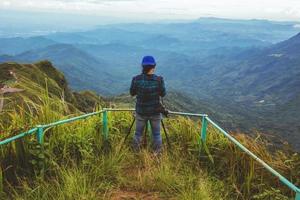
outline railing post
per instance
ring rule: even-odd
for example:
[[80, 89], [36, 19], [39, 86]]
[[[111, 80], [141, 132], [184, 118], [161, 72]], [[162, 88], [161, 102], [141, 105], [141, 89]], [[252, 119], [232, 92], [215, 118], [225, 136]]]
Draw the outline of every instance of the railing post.
[[151, 124], [149, 120], [147, 122], [147, 126], [148, 130], [147, 131], [151, 132]]
[[147, 131], [149, 135], [151, 140], [152, 140], [152, 133], [151, 124], [149, 120], [148, 119], [147, 126]]
[[105, 139], [108, 139], [108, 119], [107, 112], [109, 112], [105, 109], [103, 112], [103, 134]]
[[300, 200], [300, 192], [296, 192], [296, 195], [295, 200]]
[[42, 145], [44, 141], [44, 137], [43, 139], [44, 135], [44, 130], [43, 126], [39, 125], [36, 127], [38, 128], [37, 131], [37, 139], [38, 143]]
[[[42, 125], [38, 125], [37, 128], [37, 140], [39, 144], [41, 147], [40, 146], [41, 150], [40, 148], [42, 155], [44, 152], [44, 145], [43, 147], [44, 139], [44, 127]], [[43, 158], [42, 161], [43, 162], [42, 167], [38, 170], [40, 170], [39, 173], [40, 177], [44, 178], [45, 161]]]
[[207, 132], [207, 121], [206, 116], [203, 116], [202, 119], [201, 135], [201, 139], [204, 144], [206, 142]]

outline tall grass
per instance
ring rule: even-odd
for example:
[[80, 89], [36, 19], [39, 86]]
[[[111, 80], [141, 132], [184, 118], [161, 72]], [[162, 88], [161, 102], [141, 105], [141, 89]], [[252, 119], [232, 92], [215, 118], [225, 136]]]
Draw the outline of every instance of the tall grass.
[[[209, 129], [209, 135], [207, 143], [211, 154], [215, 162], [212, 164], [207, 161], [202, 162], [202, 166], [208, 169], [209, 172], [220, 179], [224, 180], [230, 184], [230, 189], [238, 198], [253, 199], [282, 199], [294, 196], [294, 193], [288, 187], [284, 185], [274, 176], [258, 163], [223, 136], [215, 128], [210, 126]], [[295, 183], [299, 183], [300, 176], [294, 173], [300, 168], [295, 166], [300, 156], [281, 149], [277, 150], [269, 143], [267, 139], [259, 135], [255, 138], [242, 134], [234, 134], [234, 137], [244, 145], [251, 151], [283, 175]], [[261, 196], [256, 194], [265, 194]]]
[[[45, 135], [45, 144], [42, 148], [37, 142], [34, 135], [7, 145], [0, 147], [0, 170], [0, 195], [13, 199], [116, 199], [121, 194], [129, 193], [137, 198], [164, 199], [248, 199], [287, 199], [293, 195], [290, 191], [264, 169], [224, 137], [214, 127], [208, 126], [207, 151], [200, 151], [199, 140], [201, 121], [179, 117], [166, 119], [165, 123], [169, 134], [172, 148], [168, 149], [165, 145], [163, 154], [158, 158], [151, 154], [149, 145], [139, 153], [133, 153], [130, 148], [131, 144], [131, 138], [124, 142], [124, 138], [128, 130], [130, 123], [133, 118], [132, 114], [127, 112], [117, 112], [108, 114], [109, 122], [109, 146], [102, 136], [102, 120], [101, 115], [46, 130]], [[5, 115], [1, 115], [0, 122], [6, 133], [5, 137], [16, 134], [38, 124], [48, 123], [80, 113], [58, 98], [51, 97], [46, 90], [40, 89], [38, 93], [34, 85], [25, 85], [27, 92], [32, 92], [32, 98], [19, 96], [8, 105]], [[257, 155], [294, 182], [299, 183], [300, 156], [289, 151], [278, 151], [271, 153], [268, 149], [268, 143], [260, 137], [252, 138], [243, 134], [239, 134], [234, 136]], [[40, 170], [44, 170], [44, 177], [40, 175]], [[13, 104], [19, 106], [14, 108]]]

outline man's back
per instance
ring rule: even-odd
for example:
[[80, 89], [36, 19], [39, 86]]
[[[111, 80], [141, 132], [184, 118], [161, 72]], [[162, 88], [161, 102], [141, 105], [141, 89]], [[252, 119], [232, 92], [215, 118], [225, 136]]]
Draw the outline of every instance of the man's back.
[[130, 89], [130, 93], [132, 96], [137, 95], [136, 110], [137, 113], [143, 115], [147, 115], [158, 114], [159, 112], [160, 100], [160, 96], [165, 96], [166, 92], [163, 78], [154, 74], [141, 74], [134, 77], [133, 77]]

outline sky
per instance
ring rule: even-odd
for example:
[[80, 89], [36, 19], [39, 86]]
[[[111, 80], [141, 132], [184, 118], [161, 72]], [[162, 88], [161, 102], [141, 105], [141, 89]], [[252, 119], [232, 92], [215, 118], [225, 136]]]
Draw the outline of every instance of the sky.
[[0, 10], [16, 10], [29, 11], [48, 12], [69, 13], [85, 15], [93, 15], [109, 17], [120, 19], [127, 19], [132, 21], [151, 20], [173, 20], [184, 19], [182, 20], [195, 19], [201, 17], [217, 17], [239, 19], [265, 19], [283, 21], [300, 21], [300, 0], [226, 0], [144, 0], [0, 0]]

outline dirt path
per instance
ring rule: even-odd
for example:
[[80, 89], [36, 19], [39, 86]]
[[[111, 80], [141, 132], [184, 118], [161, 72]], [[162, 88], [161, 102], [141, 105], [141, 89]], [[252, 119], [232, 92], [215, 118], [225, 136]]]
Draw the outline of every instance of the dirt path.
[[121, 191], [116, 191], [112, 192], [111, 197], [110, 199], [113, 200], [161, 200], [158, 193], [145, 193], [133, 191], [125, 191], [119, 190]]
[[2, 88], [0, 88], [0, 113], [3, 109], [4, 105], [4, 94], [9, 93], [15, 93], [24, 91], [23, 89], [13, 88], [7, 87], [9, 86], [5, 86]]

